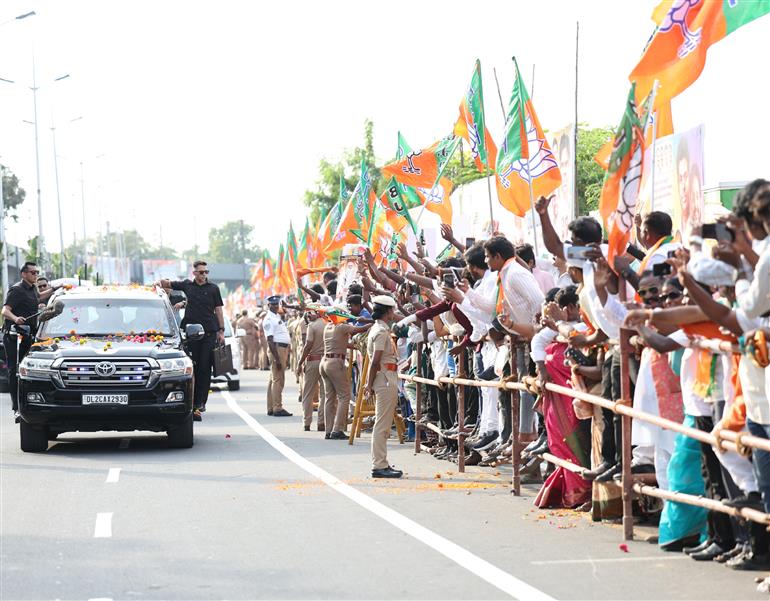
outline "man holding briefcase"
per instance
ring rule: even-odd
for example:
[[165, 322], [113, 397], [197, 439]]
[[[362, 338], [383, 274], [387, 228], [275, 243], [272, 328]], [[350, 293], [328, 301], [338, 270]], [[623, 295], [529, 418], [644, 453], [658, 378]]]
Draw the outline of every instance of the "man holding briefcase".
[[219, 287], [208, 281], [209, 270], [205, 261], [198, 260], [193, 263], [193, 280], [187, 279], [179, 281], [162, 280], [156, 284], [166, 289], [183, 291], [187, 298], [184, 318], [181, 324], [182, 329], [188, 324], [201, 324], [206, 335], [199, 341], [188, 341], [188, 346], [194, 365], [194, 386], [193, 401], [195, 421], [202, 421], [201, 411], [205, 411], [205, 407], [211, 382], [213, 353], [216, 344], [224, 344], [224, 327], [223, 304]]

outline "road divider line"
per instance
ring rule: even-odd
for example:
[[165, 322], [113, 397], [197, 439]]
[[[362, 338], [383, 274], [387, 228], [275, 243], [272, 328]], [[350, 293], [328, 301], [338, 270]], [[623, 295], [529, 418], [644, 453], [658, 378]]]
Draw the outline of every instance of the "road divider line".
[[129, 447], [130, 443], [130, 439], [126, 438], [122, 438], [120, 441], [118, 449], [126, 449]]
[[107, 477], [105, 483], [118, 483], [121, 471], [121, 468], [116, 468], [112, 467], [114, 468], [109, 468]]
[[521, 600], [546, 601], [553, 601], [552, 597], [497, 567], [460, 546], [348, 485], [305, 458], [289, 447], [270, 432], [253, 417], [241, 408], [229, 391], [221, 391], [229, 408], [272, 447], [287, 459], [308, 473], [317, 478], [336, 491], [408, 535], [428, 546], [510, 596]]
[[94, 538], [108, 538], [112, 536], [112, 520], [113, 512], [105, 512], [103, 513], [97, 513], [94, 531]]

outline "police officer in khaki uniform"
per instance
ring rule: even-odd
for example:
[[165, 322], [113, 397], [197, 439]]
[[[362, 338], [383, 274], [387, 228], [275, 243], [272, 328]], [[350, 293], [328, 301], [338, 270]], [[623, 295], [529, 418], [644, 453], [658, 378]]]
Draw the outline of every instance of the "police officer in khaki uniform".
[[236, 325], [245, 331], [245, 335], [241, 339], [241, 343], [243, 362], [243, 369], [256, 369], [257, 339], [258, 332], [255, 320], [248, 315], [248, 311], [244, 309], [241, 316], [238, 320]]
[[397, 359], [396, 349], [390, 333], [390, 326], [396, 320], [395, 315], [396, 302], [392, 297], [385, 295], [372, 297], [373, 307], [372, 318], [376, 321], [369, 333], [367, 341], [367, 352], [369, 360], [368, 371], [366, 375], [365, 394], [375, 396], [375, 421], [372, 434], [372, 478], [400, 478], [404, 473], [389, 466], [387, 458], [387, 444], [394, 418], [398, 396]]
[[326, 439], [340, 440], [348, 439], [344, 432], [347, 425], [347, 421], [351, 396], [351, 380], [345, 365], [345, 360], [351, 336], [369, 329], [371, 324], [357, 326], [347, 323], [334, 323], [329, 319], [324, 329], [323, 335], [324, 355], [320, 365], [320, 372], [323, 379], [325, 394], [324, 420], [326, 428]]
[[[315, 311], [307, 311], [306, 315], [308, 320], [307, 333], [304, 346], [298, 362], [298, 369], [303, 375], [302, 401], [304, 420], [304, 430], [309, 431], [311, 426], [314, 400], [319, 397], [319, 388], [322, 382], [320, 371], [320, 366], [324, 351], [323, 335], [325, 324]], [[318, 431], [325, 431], [323, 405], [319, 405]]]
[[282, 403], [282, 396], [285, 380], [285, 371], [287, 364], [291, 339], [286, 324], [279, 316], [280, 296], [272, 296], [267, 299], [269, 310], [263, 321], [263, 325], [269, 350], [271, 376], [267, 391], [267, 403], [268, 415], [278, 417], [287, 417], [293, 415], [284, 409]]

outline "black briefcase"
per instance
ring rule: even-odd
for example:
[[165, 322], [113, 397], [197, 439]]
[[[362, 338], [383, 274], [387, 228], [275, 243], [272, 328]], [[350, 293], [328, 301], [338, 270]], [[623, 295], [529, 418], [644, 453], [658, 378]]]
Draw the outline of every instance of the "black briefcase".
[[215, 377], [218, 377], [234, 371], [231, 347], [226, 344], [222, 344], [215, 347], [213, 351], [213, 372]]

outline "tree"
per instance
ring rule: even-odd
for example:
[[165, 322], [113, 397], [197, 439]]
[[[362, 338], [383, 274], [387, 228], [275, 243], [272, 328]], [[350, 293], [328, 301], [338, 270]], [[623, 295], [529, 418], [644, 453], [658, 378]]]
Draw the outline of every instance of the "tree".
[[311, 215], [314, 219], [323, 209], [330, 210], [339, 198], [340, 188], [340, 175], [343, 175], [348, 191], [352, 191], [359, 179], [361, 162], [365, 162], [374, 183], [375, 191], [382, 191], [385, 183], [382, 177], [381, 170], [376, 166], [373, 145], [373, 122], [367, 118], [364, 123], [364, 146], [343, 150], [342, 160], [334, 162], [324, 158], [319, 162], [319, 176], [317, 180], [315, 189], [307, 190], [304, 195], [304, 203], [312, 209]]
[[211, 228], [208, 235], [209, 245], [209, 250], [207, 254], [207, 260], [212, 263], [231, 263], [256, 262], [261, 255], [261, 248], [252, 242], [252, 236], [254, 227], [240, 220], [227, 222], [221, 228]]
[[0, 172], [2, 179], [2, 193], [5, 210], [5, 216], [10, 217], [15, 220], [17, 219], [16, 210], [21, 203], [25, 200], [26, 195], [26, 191], [19, 186], [19, 181], [16, 175], [0, 163]]
[[607, 127], [589, 128], [584, 124], [579, 124], [576, 156], [577, 176], [577, 192], [579, 200], [579, 214], [585, 215], [592, 211], [598, 210], [601, 191], [604, 179], [605, 172], [602, 167], [593, 159], [597, 152], [608, 140], [612, 139], [614, 133], [613, 129]]

